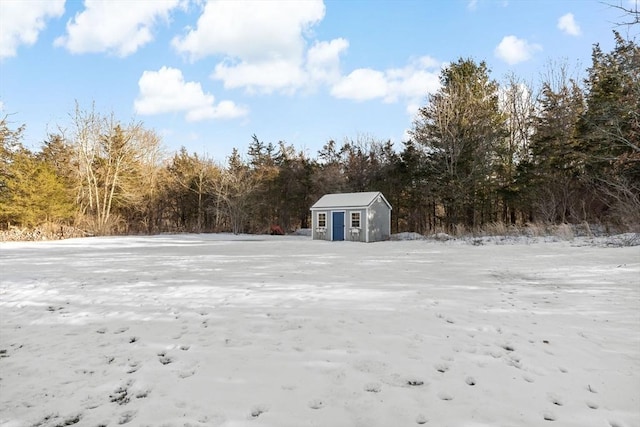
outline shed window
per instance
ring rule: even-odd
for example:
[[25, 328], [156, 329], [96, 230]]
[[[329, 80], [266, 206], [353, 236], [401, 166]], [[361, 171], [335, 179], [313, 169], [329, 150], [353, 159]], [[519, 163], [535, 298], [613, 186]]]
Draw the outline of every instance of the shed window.
[[360, 212], [352, 212], [351, 215], [351, 227], [354, 228], [360, 228]]
[[326, 228], [326, 216], [327, 216], [326, 212], [319, 212], [317, 218], [318, 227], [321, 228]]

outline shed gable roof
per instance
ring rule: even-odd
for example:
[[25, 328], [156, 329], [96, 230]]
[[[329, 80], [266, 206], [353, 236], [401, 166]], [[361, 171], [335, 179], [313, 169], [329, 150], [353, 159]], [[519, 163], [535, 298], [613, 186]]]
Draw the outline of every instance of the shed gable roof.
[[390, 208], [392, 207], [380, 192], [357, 192], [355, 193], [349, 193], [327, 194], [321, 197], [311, 208], [312, 209], [341, 208], [354, 207], [367, 207], [371, 205], [379, 195], [385, 203]]

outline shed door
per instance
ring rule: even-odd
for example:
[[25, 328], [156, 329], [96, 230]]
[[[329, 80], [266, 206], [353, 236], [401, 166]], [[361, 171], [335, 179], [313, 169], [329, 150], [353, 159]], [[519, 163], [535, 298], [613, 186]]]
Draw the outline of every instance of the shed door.
[[344, 240], [345, 230], [345, 212], [332, 212], [332, 241], [340, 241]]

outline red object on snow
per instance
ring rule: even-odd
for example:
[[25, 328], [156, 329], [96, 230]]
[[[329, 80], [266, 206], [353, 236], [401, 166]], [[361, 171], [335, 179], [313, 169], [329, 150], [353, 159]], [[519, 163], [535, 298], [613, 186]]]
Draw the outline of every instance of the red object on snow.
[[283, 235], [285, 234], [281, 227], [278, 225], [271, 225], [270, 228], [270, 234], [273, 235]]

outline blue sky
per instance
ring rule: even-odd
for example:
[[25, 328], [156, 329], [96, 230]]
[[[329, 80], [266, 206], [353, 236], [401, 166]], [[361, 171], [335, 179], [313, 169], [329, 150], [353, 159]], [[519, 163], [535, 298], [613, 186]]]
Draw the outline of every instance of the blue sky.
[[[14, 125], [26, 124], [25, 144], [35, 149], [48, 133], [69, 127], [76, 100], [86, 110], [95, 102], [96, 110], [104, 114], [114, 113], [121, 122], [140, 121], [159, 134], [168, 153], [182, 147], [224, 162], [234, 146], [244, 153], [253, 133], [266, 142], [284, 141], [314, 156], [328, 140], [367, 138], [393, 141], [398, 148], [412, 122], [414, 113], [438, 87], [440, 69], [461, 57], [487, 61], [493, 78], [502, 82], [510, 72], [535, 86], [552, 63], [566, 61], [571, 72], [582, 73], [589, 65], [593, 43], [599, 43], [606, 52], [613, 47], [613, 28], [628, 36], [627, 28], [614, 25], [622, 20], [620, 11], [596, 0], [322, 0], [283, 1], [121, 0], [102, 1], [26, 0], [0, 0], [0, 107]], [[637, 0], [609, 0], [613, 4], [637, 8]]]

